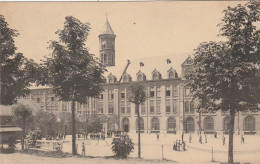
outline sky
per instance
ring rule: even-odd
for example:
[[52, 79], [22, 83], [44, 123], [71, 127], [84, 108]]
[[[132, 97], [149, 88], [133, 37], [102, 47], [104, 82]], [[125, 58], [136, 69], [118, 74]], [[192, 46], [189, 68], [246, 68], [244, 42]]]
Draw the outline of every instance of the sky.
[[205, 41], [218, 41], [226, 39], [216, 36], [220, 33], [218, 25], [221, 21], [223, 15], [222, 11], [229, 6], [235, 6], [240, 3], [246, 3], [241, 1], [153, 1], [149, 2], [4, 2], [0, 3], [0, 12], [5, 18], [8, 23], [10, 28], [16, 29], [21, 34], [15, 40], [18, 49], [17, 52], [21, 52], [25, 56], [38, 62], [52, 52], [47, 48], [50, 40], [59, 40], [55, 33], [58, 29], [62, 29], [66, 16], [74, 16], [82, 22], [89, 22], [91, 27], [90, 33], [87, 40], [86, 45], [91, 53], [99, 57], [99, 46], [98, 35], [100, 34], [105, 22], [107, 13], [108, 20], [116, 36], [115, 51], [116, 64], [126, 64], [127, 59], [144, 58], [156, 56], [164, 56], [172, 55], [177, 62], [177, 70], [179, 70], [180, 66], [199, 44]]

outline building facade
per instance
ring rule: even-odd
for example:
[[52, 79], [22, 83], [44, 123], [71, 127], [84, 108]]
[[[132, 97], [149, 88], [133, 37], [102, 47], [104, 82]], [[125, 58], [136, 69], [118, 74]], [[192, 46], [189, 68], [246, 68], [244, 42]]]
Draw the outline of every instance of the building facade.
[[[188, 133], [193, 133], [200, 130], [200, 129], [209, 133], [218, 132], [227, 132], [229, 128], [230, 117], [228, 112], [220, 111], [208, 113], [198, 113], [192, 100], [192, 96], [189, 88], [185, 87], [185, 82], [184, 75], [192, 66], [192, 60], [189, 56], [181, 66], [181, 76], [176, 72], [176, 60], [171, 56], [162, 56], [143, 59], [138, 59], [131, 61], [128, 60], [125, 64], [116, 64], [115, 41], [116, 36], [113, 31], [107, 19], [104, 28], [99, 36], [100, 61], [107, 67], [108, 72], [105, 73], [106, 81], [102, 86], [104, 90], [98, 98], [88, 98], [88, 103], [83, 105], [81, 104], [76, 104], [76, 112], [83, 117], [94, 114], [110, 116], [114, 115], [118, 116], [118, 123], [112, 125], [108, 123], [103, 125], [105, 129], [120, 129], [127, 132], [136, 132], [137, 128], [137, 115], [134, 109], [134, 104], [127, 101], [128, 88], [131, 83], [136, 82], [143, 83], [147, 97], [145, 102], [139, 106], [140, 111], [141, 121], [140, 128], [143, 133], [155, 133], [159, 132], [168, 133], [180, 132], [184, 131]], [[27, 96], [36, 103], [41, 110], [57, 112], [71, 112], [71, 103], [59, 101], [50, 88], [32, 89], [31, 94]], [[259, 112], [248, 112], [237, 113], [235, 117], [235, 131], [247, 134], [254, 134], [260, 132], [260, 119]]]

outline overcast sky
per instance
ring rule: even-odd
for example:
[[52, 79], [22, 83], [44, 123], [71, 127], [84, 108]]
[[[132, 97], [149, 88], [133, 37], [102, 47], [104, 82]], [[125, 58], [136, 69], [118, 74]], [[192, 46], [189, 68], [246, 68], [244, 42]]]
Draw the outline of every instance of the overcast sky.
[[105, 21], [107, 12], [110, 24], [116, 36], [116, 64], [121, 63], [126, 63], [127, 59], [143, 58], [155, 56], [172, 55], [178, 60], [179, 65], [175, 67], [180, 67], [181, 63], [188, 57], [187, 53], [191, 53], [202, 41], [217, 41], [225, 39], [217, 37], [219, 30], [217, 26], [223, 16], [222, 12], [228, 5], [233, 6], [239, 3], [245, 2], [215, 1], [212, 2], [208, 1], [194, 1], [184, 2], [178, 1], [170, 2], [166, 1], [164, 2], [18, 2], [0, 3], [0, 14], [4, 15], [10, 27], [19, 31], [19, 37], [15, 39], [18, 50], [17, 52], [21, 52], [27, 57], [33, 59], [38, 62], [51, 52], [47, 49], [49, 40], [59, 40], [55, 34], [58, 29], [62, 29], [65, 17], [70, 15], [76, 17], [82, 22], [89, 22], [92, 28], [86, 44], [92, 54], [99, 56], [98, 36], [101, 31]]

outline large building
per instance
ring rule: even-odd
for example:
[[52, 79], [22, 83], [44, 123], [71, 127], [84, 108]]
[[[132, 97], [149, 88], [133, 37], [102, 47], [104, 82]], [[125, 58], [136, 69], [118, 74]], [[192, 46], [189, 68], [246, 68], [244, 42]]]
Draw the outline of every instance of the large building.
[[[147, 96], [146, 100], [140, 107], [141, 123], [140, 127], [143, 133], [156, 133], [158, 132], [171, 133], [175, 131], [180, 132], [185, 131], [189, 133], [197, 131], [201, 129], [210, 133], [217, 131], [222, 131], [227, 132], [229, 128], [230, 117], [228, 113], [220, 111], [208, 113], [198, 113], [195, 108], [190, 93], [190, 89], [185, 87], [185, 80], [183, 77], [186, 71], [192, 67], [192, 60], [189, 56], [181, 66], [181, 75], [176, 70], [176, 62], [173, 56], [162, 56], [143, 59], [138, 59], [131, 61], [128, 60], [124, 65], [116, 63], [115, 44], [115, 40], [116, 36], [113, 31], [107, 19], [104, 28], [99, 36], [99, 48], [100, 58], [102, 62], [107, 68], [108, 72], [105, 73], [106, 81], [102, 86], [104, 90], [101, 94], [99, 98], [89, 98], [88, 103], [84, 105], [76, 104], [76, 112], [83, 117], [95, 113], [101, 115], [111, 116], [114, 115], [118, 116], [119, 124], [103, 124], [104, 128], [109, 129], [120, 129], [127, 132], [136, 132], [137, 126], [137, 115], [134, 109], [134, 104], [127, 101], [128, 87], [130, 83], [138, 81], [145, 86], [145, 91]], [[27, 98], [33, 100], [39, 108], [45, 111], [64, 112], [71, 112], [71, 103], [59, 101], [50, 88], [37, 89], [32, 89], [31, 93]], [[235, 117], [235, 131], [247, 134], [254, 134], [260, 132], [260, 119], [259, 112], [249, 112], [237, 113]]]

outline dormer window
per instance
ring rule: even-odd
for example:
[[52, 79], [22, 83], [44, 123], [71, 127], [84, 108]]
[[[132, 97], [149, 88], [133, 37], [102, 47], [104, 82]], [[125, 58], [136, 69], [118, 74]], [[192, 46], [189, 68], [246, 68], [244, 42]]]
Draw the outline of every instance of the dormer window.
[[178, 76], [176, 72], [177, 71], [172, 68], [171, 68], [167, 71], [168, 73], [168, 78], [171, 79], [177, 78]]
[[141, 74], [139, 74], [137, 78], [138, 80], [136, 81], [143, 81], [143, 75]]
[[108, 83], [115, 83], [116, 81], [116, 77], [110, 73], [110, 75], [108, 77]]
[[157, 80], [158, 78], [158, 77], [157, 73], [154, 73], [153, 76], [153, 80]]
[[129, 74], [125, 74], [123, 77], [123, 81], [124, 83], [129, 82], [131, 82], [131, 76]]
[[169, 79], [171, 79], [175, 78], [175, 74], [174, 76], [175, 73], [171, 71], [170, 73], [169, 71]]
[[113, 78], [111, 76], [109, 79], [109, 83], [113, 83]]

